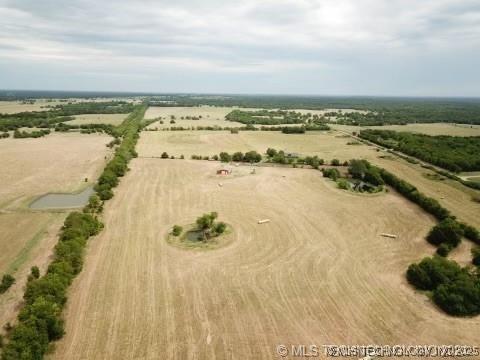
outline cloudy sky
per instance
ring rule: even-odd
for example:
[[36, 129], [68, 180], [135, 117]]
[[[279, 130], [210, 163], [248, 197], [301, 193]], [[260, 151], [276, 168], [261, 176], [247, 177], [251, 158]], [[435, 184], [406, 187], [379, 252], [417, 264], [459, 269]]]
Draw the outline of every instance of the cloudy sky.
[[480, 96], [480, 0], [178, 0], [172, 1], [154, 0], [0, 0], [0, 89], [26, 89], [173, 92], [351, 95], [473, 96]]

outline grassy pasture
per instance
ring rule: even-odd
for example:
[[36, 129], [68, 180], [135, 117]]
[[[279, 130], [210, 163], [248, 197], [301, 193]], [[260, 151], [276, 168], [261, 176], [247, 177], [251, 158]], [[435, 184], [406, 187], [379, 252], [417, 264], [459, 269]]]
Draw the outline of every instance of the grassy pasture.
[[[84, 269], [72, 286], [66, 316], [66, 335], [57, 345], [54, 359], [100, 359], [111, 358], [134, 359], [182, 359], [275, 358], [275, 346], [279, 344], [404, 343], [409, 344], [476, 343], [480, 325], [477, 319], [450, 318], [438, 310], [406, 284], [404, 272], [408, 264], [432, 253], [433, 249], [423, 238], [435, 221], [418, 207], [392, 192], [374, 197], [361, 197], [339, 190], [316, 170], [261, 168], [253, 175], [235, 168], [239, 176], [220, 178], [214, 174], [219, 164], [204, 161], [145, 159], [139, 158], [132, 161], [131, 168], [105, 209], [106, 228], [98, 237], [91, 240]], [[164, 236], [175, 223], [190, 224], [198, 214], [212, 210], [218, 211], [222, 219], [232, 225], [234, 238], [229, 245], [217, 250], [201, 252], [175, 248], [166, 243]], [[397, 233], [398, 239], [387, 239], [380, 236], [382, 232]], [[270, 218], [272, 223], [257, 225], [257, 219]]]
[[74, 125], [97, 124], [104, 124], [117, 126], [121, 124], [128, 114], [85, 114], [81, 115], [77, 115], [74, 120], [64, 122], [68, 125]]
[[289, 152], [294, 152], [307, 155], [316, 155], [327, 160], [337, 158], [343, 161], [362, 156], [371, 158], [375, 156], [374, 147], [345, 145], [352, 139], [343, 137], [341, 134], [325, 132], [308, 132], [304, 135], [290, 134], [283, 134], [277, 131], [273, 132], [267, 131], [242, 131], [237, 134], [231, 134], [226, 131], [160, 131], [158, 132], [144, 132], [137, 146], [140, 156], [160, 156], [164, 150], [170, 155], [178, 156], [182, 154], [189, 158], [191, 154], [206, 155], [213, 155], [225, 151], [230, 152], [255, 150], [263, 154], [269, 146]]
[[28, 209], [29, 203], [36, 197], [49, 192], [72, 192], [85, 186], [84, 178], [88, 178], [90, 182], [94, 181], [103, 167], [105, 159], [110, 150], [105, 146], [111, 138], [104, 135], [59, 134], [53, 133], [47, 137], [35, 139], [3, 139], [0, 143], [0, 161], [2, 168], [0, 175], [0, 227], [0, 275], [6, 272], [13, 273], [18, 282], [5, 294], [0, 297], [0, 325], [13, 320], [23, 295], [23, 290], [30, 267], [35, 264], [44, 270], [50, 260], [49, 257], [57, 240], [56, 236], [66, 215], [64, 212], [35, 212]]
[[0, 101], [0, 113], [11, 114], [21, 112], [44, 111], [48, 111], [52, 107], [58, 105], [66, 104], [69, 102], [75, 103], [82, 102], [93, 102], [116, 101], [124, 101], [136, 103], [140, 101], [135, 98], [92, 98], [88, 99], [84, 98], [71, 98], [64, 101], [60, 101], [60, 99], [53, 99], [49, 100], [43, 99], [37, 99], [32, 103], [27, 103], [23, 104], [22, 101]]
[[397, 125], [375, 126], [364, 127], [360, 126], [355, 126], [334, 124], [330, 125], [332, 128], [349, 132], [358, 132], [364, 129], [370, 129], [389, 130], [409, 132], [418, 133], [435, 136], [439, 135], [462, 136], [480, 136], [480, 126], [478, 125], [455, 124], [447, 123], [430, 123], [428, 124], [417, 124]]

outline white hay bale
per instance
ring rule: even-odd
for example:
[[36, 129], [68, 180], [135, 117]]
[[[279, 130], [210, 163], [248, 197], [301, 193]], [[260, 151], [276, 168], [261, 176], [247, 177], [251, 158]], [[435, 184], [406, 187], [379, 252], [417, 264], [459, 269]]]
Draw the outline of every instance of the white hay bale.
[[222, 183], [218, 183], [218, 186], [221, 187], [224, 185]]
[[270, 219], [261, 219], [263, 220], [258, 220], [258, 224], [262, 224], [270, 222]]
[[382, 233], [381, 236], [391, 238], [397, 238], [397, 235], [386, 233]]

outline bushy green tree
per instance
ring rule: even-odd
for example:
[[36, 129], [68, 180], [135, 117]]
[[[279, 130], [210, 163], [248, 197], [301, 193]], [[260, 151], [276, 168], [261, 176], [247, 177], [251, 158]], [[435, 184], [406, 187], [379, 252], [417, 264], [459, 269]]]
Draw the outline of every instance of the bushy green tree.
[[447, 244], [452, 248], [456, 247], [460, 242], [463, 235], [463, 230], [460, 224], [455, 220], [451, 218], [446, 218], [438, 224], [432, 228], [427, 237], [428, 242], [434, 245], [439, 245], [443, 243]]
[[221, 162], [230, 162], [232, 159], [231, 155], [226, 152], [222, 152], [219, 154]]
[[15, 279], [12, 275], [8, 274], [4, 274], [6, 275], [3, 275], [0, 285], [0, 294], [4, 293], [5, 292], [15, 283]]
[[232, 160], [236, 162], [239, 162], [243, 161], [244, 157], [244, 154], [241, 152], [235, 152], [232, 157]]

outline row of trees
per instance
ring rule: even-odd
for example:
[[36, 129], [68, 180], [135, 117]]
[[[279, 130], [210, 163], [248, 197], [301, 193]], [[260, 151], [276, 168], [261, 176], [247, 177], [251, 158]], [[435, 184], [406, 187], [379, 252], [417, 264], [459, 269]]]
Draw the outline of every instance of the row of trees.
[[122, 135], [122, 143], [116, 150], [114, 158], [107, 165], [96, 187], [97, 194], [90, 197], [89, 202], [82, 212], [72, 212], [67, 216], [54, 251], [54, 258], [45, 275], [40, 278], [38, 268], [32, 270], [24, 295], [25, 304], [18, 316], [18, 323], [8, 334], [9, 341], [3, 349], [2, 360], [33, 359], [42, 359], [48, 349], [49, 343], [62, 337], [64, 333], [64, 326], [61, 314], [67, 300], [67, 290], [73, 279], [82, 270], [84, 249], [89, 238], [99, 232], [104, 227], [97, 217], [103, 208], [103, 201], [114, 196], [110, 189], [118, 183], [118, 176], [122, 176], [127, 169], [126, 164], [136, 154], [134, 148], [141, 126], [141, 122], [146, 106], [138, 106], [130, 116], [119, 126], [119, 131]]
[[0, 131], [12, 131], [24, 127], [50, 128], [55, 126], [56, 124], [72, 120], [74, 115], [87, 114], [129, 113], [133, 111], [135, 105], [122, 101], [109, 101], [107, 102], [86, 102], [66, 104], [61, 104], [54, 107], [48, 111], [44, 111], [24, 112], [12, 114], [0, 114]]
[[18, 316], [18, 323], [9, 334], [9, 341], [3, 350], [2, 360], [33, 359], [42, 359], [48, 348], [49, 342], [57, 340], [64, 335], [64, 325], [61, 316], [61, 312], [67, 300], [66, 293], [69, 285], [82, 268], [84, 248], [89, 237], [98, 233], [103, 225], [92, 215], [76, 212], [72, 212], [66, 219], [60, 235], [60, 239], [55, 248], [54, 259], [43, 277], [31, 279], [27, 284], [24, 296], [25, 304]]
[[228, 162], [232, 161], [237, 162], [244, 162], [257, 163], [261, 161], [262, 159], [262, 155], [255, 151], [249, 151], [245, 153], [241, 152], [236, 152], [232, 154], [230, 154], [226, 152], [222, 152], [219, 154], [219, 158], [221, 162]]
[[118, 178], [124, 176], [128, 168], [128, 163], [132, 158], [137, 157], [135, 146], [139, 136], [139, 132], [141, 128], [141, 121], [146, 110], [146, 106], [139, 106], [130, 114], [118, 128], [117, 130], [122, 136], [122, 142], [116, 149], [113, 159], [109, 162], [100, 176], [94, 188], [101, 200], [107, 200], [113, 197], [113, 193], [112, 189], [117, 186], [119, 182]]
[[384, 130], [369, 130], [360, 131], [359, 136], [380, 145], [385, 146], [412, 156], [454, 172], [467, 171], [475, 171], [480, 170], [480, 137], [431, 136], [422, 134], [417, 134], [405, 132], [399, 132]]
[[27, 132], [28, 131], [23, 131], [15, 130], [14, 133], [13, 137], [16, 138], [37, 138], [45, 136], [51, 133], [49, 129], [42, 129], [42, 130]]

